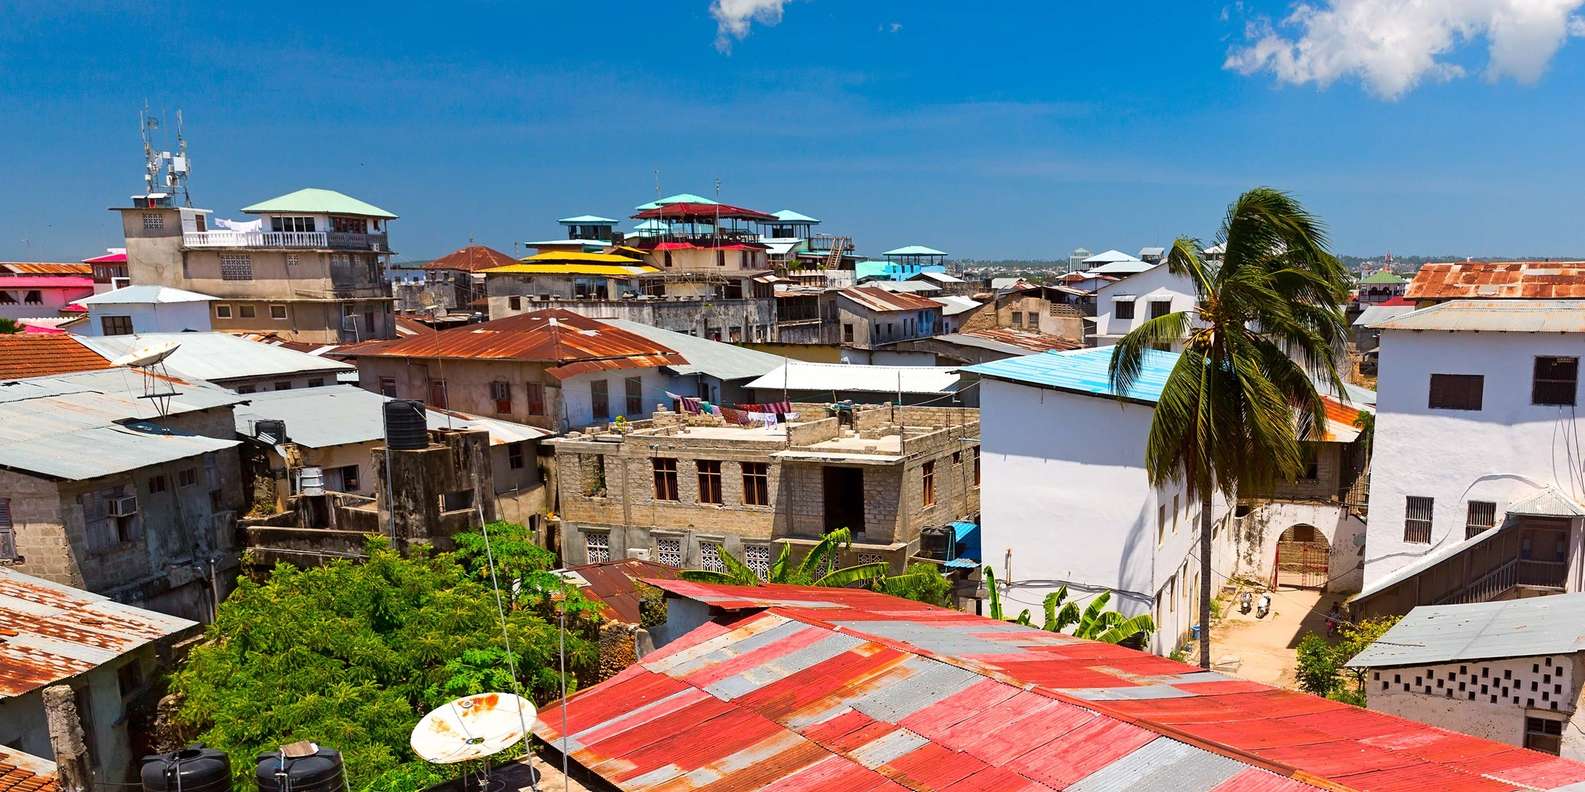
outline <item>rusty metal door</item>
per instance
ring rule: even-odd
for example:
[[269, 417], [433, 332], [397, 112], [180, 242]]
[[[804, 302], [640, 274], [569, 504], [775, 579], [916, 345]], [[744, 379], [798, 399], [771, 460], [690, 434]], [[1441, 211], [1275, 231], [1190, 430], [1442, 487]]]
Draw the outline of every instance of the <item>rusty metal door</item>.
[[1297, 525], [1286, 530], [1279, 539], [1277, 546], [1275, 570], [1275, 585], [1302, 588], [1325, 588], [1329, 577], [1329, 546], [1324, 535], [1310, 525]]

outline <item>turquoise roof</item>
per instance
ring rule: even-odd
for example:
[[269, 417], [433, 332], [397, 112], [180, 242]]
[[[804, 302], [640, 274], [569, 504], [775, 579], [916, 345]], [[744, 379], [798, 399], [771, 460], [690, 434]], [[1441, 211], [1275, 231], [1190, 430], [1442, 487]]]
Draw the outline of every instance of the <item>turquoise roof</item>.
[[245, 207], [242, 211], [248, 213], [287, 213], [352, 215], [377, 218], [394, 219], [397, 215], [375, 206], [333, 190], [318, 188], [306, 188]]
[[822, 221], [816, 219], [792, 210], [783, 209], [772, 213], [777, 219], [785, 222], [802, 223], [818, 223]]
[[888, 274], [888, 267], [892, 262], [871, 260], [869, 261], [860, 261], [855, 264], [855, 279], [860, 280], [867, 277], [873, 277], [884, 276]]
[[579, 215], [558, 220], [558, 223], [571, 225], [576, 224], [614, 224], [619, 221], [609, 218], [592, 215]]
[[657, 208], [662, 205], [677, 203], [692, 203], [717, 204], [717, 201], [693, 194], [682, 193], [655, 200], [635, 207], [640, 211]]
[[919, 245], [910, 245], [885, 252], [883, 255], [890, 256], [914, 256], [918, 255], [929, 256], [943, 256], [948, 255], [943, 251], [928, 247]]
[[[1108, 371], [1115, 347], [1107, 346], [1070, 351], [1052, 351], [1003, 359], [962, 369], [989, 378], [1077, 393], [1109, 397], [1117, 395], [1111, 386]], [[1141, 374], [1124, 398], [1152, 405], [1159, 399], [1167, 379], [1180, 357], [1178, 353], [1146, 349]]]

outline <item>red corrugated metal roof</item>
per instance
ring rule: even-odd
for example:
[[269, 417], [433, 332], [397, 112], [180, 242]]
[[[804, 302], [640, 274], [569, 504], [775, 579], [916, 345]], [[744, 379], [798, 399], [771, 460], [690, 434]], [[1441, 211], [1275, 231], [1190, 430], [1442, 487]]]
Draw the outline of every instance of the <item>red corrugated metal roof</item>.
[[16, 275], [14, 276], [0, 277], [0, 289], [60, 289], [85, 290], [90, 294], [94, 285], [92, 278], [74, 275]]
[[[625, 790], [740, 789], [1064, 789], [1081, 781], [1106, 789], [1141, 783], [1230, 792], [1294, 792], [1301, 789], [1426, 790], [1546, 789], [1585, 781], [1585, 765], [1364, 710], [1333, 701], [1271, 688], [1129, 650], [920, 604], [862, 590], [782, 586], [736, 587], [658, 580], [654, 585], [712, 606], [720, 616], [608, 680], [567, 700], [569, 747], [573, 759]], [[559, 705], [546, 706], [534, 732], [553, 746], [561, 741]]]
[[63, 333], [30, 333], [0, 334], [0, 381], [110, 368], [110, 361], [87, 347], [72, 335]]
[[507, 254], [483, 245], [469, 245], [426, 263], [421, 267], [426, 270], [449, 270], [469, 272], [475, 272], [496, 267], [512, 265], [517, 263], [516, 259]]
[[569, 567], [564, 571], [576, 574], [586, 585], [579, 586], [580, 592], [601, 604], [604, 614], [609, 618], [633, 624], [642, 622], [636, 582], [644, 578], [675, 579], [681, 574], [679, 570], [656, 562], [628, 559], [624, 560]]
[[1473, 262], [1429, 263], [1422, 266], [1406, 288], [1405, 297], [1409, 300], [1443, 300], [1467, 298], [1511, 298], [1534, 299], [1585, 298], [1585, 262], [1520, 261], [1516, 262]]
[[897, 311], [940, 310], [941, 304], [927, 298], [905, 292], [893, 292], [875, 287], [858, 286], [843, 289], [838, 293], [871, 310], [884, 312]]
[[128, 262], [126, 251], [120, 251], [118, 252], [109, 252], [100, 256], [84, 259], [82, 263], [89, 264], [123, 264]]
[[709, 204], [684, 202], [666, 204], [636, 213], [633, 217], [639, 219], [690, 219], [699, 220], [719, 218], [724, 219], [738, 219], [769, 222], [778, 219], [773, 215], [750, 209], [724, 204], [713, 203]]
[[198, 629], [197, 623], [114, 602], [105, 597], [0, 568], [0, 698], [15, 696], [84, 673], [151, 642]]
[[87, 276], [92, 274], [92, 268], [88, 263], [78, 262], [0, 262], [0, 273], [10, 273], [16, 275], [76, 275]]
[[679, 353], [632, 332], [561, 309], [546, 309], [477, 324], [336, 348], [335, 355], [348, 356], [530, 361], [560, 364], [546, 371], [560, 379], [587, 372], [610, 369], [641, 368], [687, 363]]

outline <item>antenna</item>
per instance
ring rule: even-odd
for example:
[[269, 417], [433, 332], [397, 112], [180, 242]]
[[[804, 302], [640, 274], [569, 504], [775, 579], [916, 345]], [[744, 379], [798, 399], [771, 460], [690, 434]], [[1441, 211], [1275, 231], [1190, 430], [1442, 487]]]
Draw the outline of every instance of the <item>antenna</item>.
[[168, 417], [171, 398], [180, 394], [175, 390], [174, 381], [170, 376], [165, 365], [165, 360], [181, 346], [174, 341], [164, 341], [136, 348], [112, 361], [113, 366], [125, 366], [139, 372], [143, 381], [143, 394], [137, 398], [149, 400], [160, 417]]
[[175, 152], [157, 149], [154, 133], [162, 127], [160, 118], [151, 114], [146, 99], [140, 115], [140, 135], [143, 145], [145, 160], [145, 195], [153, 195], [158, 188], [173, 196], [180, 193], [186, 206], [192, 206], [187, 184], [190, 171], [190, 162], [183, 130], [184, 122], [181, 110], [176, 111], [177, 126], [176, 131], [177, 148]]
[[[412, 730], [409, 743], [414, 752], [425, 761], [439, 765], [450, 765], [473, 760], [485, 759], [509, 748], [528, 737], [528, 723], [536, 721], [537, 715], [534, 705], [525, 699], [510, 693], [488, 692], [455, 699], [427, 713]], [[537, 774], [530, 765], [531, 786], [536, 786]]]

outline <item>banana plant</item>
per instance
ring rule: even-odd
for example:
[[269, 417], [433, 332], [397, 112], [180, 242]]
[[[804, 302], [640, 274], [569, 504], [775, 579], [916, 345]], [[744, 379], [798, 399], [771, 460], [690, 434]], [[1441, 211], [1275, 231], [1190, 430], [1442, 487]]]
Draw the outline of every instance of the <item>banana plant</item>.
[[[1102, 592], [1081, 610], [1078, 603], [1067, 601], [1069, 590], [1065, 585], [1044, 597], [1042, 604], [1044, 613], [1043, 630], [1054, 632], [1063, 632], [1077, 637], [1105, 643], [1119, 644], [1137, 637], [1140, 644], [1146, 641], [1156, 628], [1149, 613], [1126, 618], [1121, 612], [1105, 610], [1112, 592]], [[991, 619], [1008, 620], [1005, 615], [993, 568], [987, 565], [982, 572], [987, 586]], [[1010, 621], [1025, 625], [1032, 625], [1030, 610], [1026, 609]]]
[[851, 545], [851, 531], [845, 527], [827, 533], [797, 564], [791, 560], [791, 546], [784, 543], [767, 576], [764, 580], [741, 560], [722, 549], [716, 550], [726, 571], [686, 570], [681, 573], [684, 580], [735, 585], [757, 585], [763, 582], [798, 585], [839, 587], [858, 582], [885, 579], [891, 566], [884, 561], [829, 570], [837, 555]]

